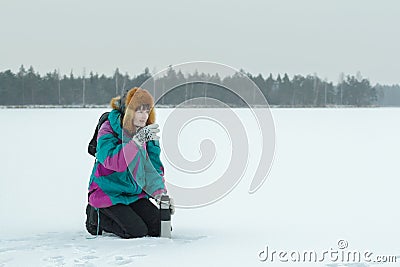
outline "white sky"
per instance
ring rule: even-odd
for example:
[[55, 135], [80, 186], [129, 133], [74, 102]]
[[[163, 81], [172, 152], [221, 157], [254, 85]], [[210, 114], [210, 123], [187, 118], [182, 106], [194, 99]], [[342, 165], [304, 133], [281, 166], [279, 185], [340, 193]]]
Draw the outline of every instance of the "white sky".
[[143, 1], [121, 0], [116, 1], [72, 0], [0, 0], [0, 72], [9, 69], [16, 71], [22, 63], [27, 67], [31, 65], [42, 74], [59, 68], [62, 73], [68, 73], [73, 69], [75, 75], [81, 75], [84, 69], [111, 75], [116, 67], [132, 75], [140, 73], [147, 66], [152, 72], [161, 70], [169, 65], [196, 60], [220, 62], [256, 74], [282, 73], [307, 75], [313, 73], [336, 83], [341, 72], [354, 75], [358, 71], [373, 82], [388, 84], [400, 82], [400, 2], [395, 0], [368, 1], [354, 0], [296, 0], [188, 1]]

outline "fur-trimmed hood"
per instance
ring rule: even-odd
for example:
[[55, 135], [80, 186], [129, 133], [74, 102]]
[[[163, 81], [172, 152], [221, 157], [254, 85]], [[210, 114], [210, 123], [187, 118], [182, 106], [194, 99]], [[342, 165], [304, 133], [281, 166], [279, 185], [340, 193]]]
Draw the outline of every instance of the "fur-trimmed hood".
[[123, 96], [119, 96], [114, 98], [110, 101], [110, 105], [113, 109], [120, 110], [123, 115], [123, 119], [122, 124], [124, 129], [128, 131], [130, 134], [134, 134], [136, 132], [136, 128], [133, 124], [133, 120], [135, 115], [136, 110], [143, 105], [149, 105], [150, 111], [148, 119], [146, 125], [155, 123], [155, 119], [154, 100], [150, 93], [146, 89], [135, 87], [130, 90]]

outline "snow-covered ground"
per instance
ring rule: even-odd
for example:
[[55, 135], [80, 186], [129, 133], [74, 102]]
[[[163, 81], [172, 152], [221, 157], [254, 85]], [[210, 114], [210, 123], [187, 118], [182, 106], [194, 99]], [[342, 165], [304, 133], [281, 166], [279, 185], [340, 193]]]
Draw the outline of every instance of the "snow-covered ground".
[[[315, 250], [321, 257], [324, 251], [338, 250], [338, 240], [348, 241], [348, 250], [373, 253], [371, 257], [379, 255], [400, 256], [399, 174], [400, 142], [400, 109], [272, 109], [276, 128], [276, 145], [275, 160], [268, 179], [255, 194], [247, 194], [257, 163], [257, 142], [250, 141], [250, 158], [248, 168], [242, 180], [230, 194], [214, 204], [196, 209], [178, 209], [173, 218], [173, 239], [151, 238], [124, 240], [109, 234], [93, 239], [86, 232], [84, 227], [87, 184], [93, 161], [86, 151], [87, 145], [102, 109], [0, 109], [1, 134], [0, 208], [0, 266], [111, 266], [115, 265], [170, 266], [323, 266], [398, 266], [400, 258], [395, 263], [377, 264], [372, 262], [347, 264], [327, 260], [317, 263], [280, 262], [276, 253], [274, 260], [259, 261], [259, 253], [267, 247], [271, 251], [296, 251]], [[201, 131], [182, 132], [183, 141], [195, 147], [181, 146], [182, 154], [196, 159], [197, 144], [195, 138], [214, 128], [210, 126]], [[217, 172], [226, 168], [226, 153], [219, 153], [214, 166], [209, 170]], [[177, 181], [178, 172], [166, 166], [167, 179]], [[158, 116], [161, 126], [171, 110], [158, 109]], [[251, 117], [242, 109], [237, 112], [246, 121]], [[214, 129], [215, 138], [223, 139], [224, 133]], [[250, 138], [257, 129], [247, 126]]]

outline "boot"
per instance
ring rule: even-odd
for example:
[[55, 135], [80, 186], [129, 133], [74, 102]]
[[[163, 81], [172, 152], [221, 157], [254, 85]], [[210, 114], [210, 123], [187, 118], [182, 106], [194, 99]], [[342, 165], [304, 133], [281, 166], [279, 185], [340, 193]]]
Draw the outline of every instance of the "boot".
[[87, 215], [86, 222], [86, 228], [88, 232], [92, 235], [102, 235], [102, 230], [100, 226], [99, 229], [98, 234], [97, 231], [98, 215], [96, 210], [89, 204], [88, 204], [86, 208], [86, 217]]

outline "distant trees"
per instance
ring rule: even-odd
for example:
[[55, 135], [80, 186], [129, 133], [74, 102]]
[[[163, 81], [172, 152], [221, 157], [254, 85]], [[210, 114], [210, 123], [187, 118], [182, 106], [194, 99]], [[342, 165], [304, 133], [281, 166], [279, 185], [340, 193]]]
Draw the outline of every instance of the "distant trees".
[[[213, 98], [233, 106], [243, 106], [244, 102], [226, 88], [238, 88], [239, 94], [248, 99], [252, 99], [253, 103], [262, 103], [248, 87], [249, 82], [244, 82], [244, 75], [252, 80], [271, 105], [292, 106], [306, 106], [319, 107], [337, 105], [362, 106], [381, 105], [400, 105], [400, 87], [379, 85], [373, 86], [359, 73], [355, 76], [346, 76], [342, 73], [340, 81], [336, 85], [326, 80], [321, 80], [316, 74], [307, 76], [295, 75], [292, 79], [286, 74], [274, 76], [270, 73], [265, 79], [260, 73], [256, 76], [242, 71], [231, 76], [221, 78], [217, 72], [213, 75], [195, 72], [185, 75], [170, 68], [164, 77], [161, 77], [153, 88], [148, 88], [154, 95], [156, 99], [162, 97], [159, 104], [170, 105], [176, 105], [193, 98], [201, 98], [207, 101], [204, 97]], [[31, 66], [27, 71], [23, 65], [16, 74], [9, 70], [0, 72], [0, 105], [93, 105], [102, 105], [107, 104], [111, 98], [122, 93], [135, 86], [140, 86], [152, 76], [148, 68], [138, 75], [131, 77], [127, 73], [122, 74], [117, 67], [112, 77], [90, 72], [89, 75], [75, 76], [72, 70], [69, 75], [61, 76], [57, 69], [42, 76]], [[199, 80], [206, 80], [210, 83], [198, 83]], [[391, 96], [389, 100], [385, 99], [387, 95]]]
[[[315, 75], [309, 75], [305, 77], [296, 74], [291, 81], [286, 72], [282, 79], [279, 73], [274, 81], [272, 74], [263, 82], [262, 76], [253, 77], [251, 74], [247, 74], [261, 90], [271, 105], [296, 106], [309, 106], [320, 107], [334, 105], [369, 106], [378, 104], [378, 93], [376, 88], [372, 86], [367, 79], [358, 79], [353, 76], [348, 76], [335, 86], [332, 82], [324, 81], [319, 78]], [[381, 92], [381, 97], [384, 97], [384, 92]]]
[[400, 106], [400, 85], [381, 85], [379, 84], [375, 86], [376, 92], [377, 90], [378, 101], [378, 105], [381, 106]]

